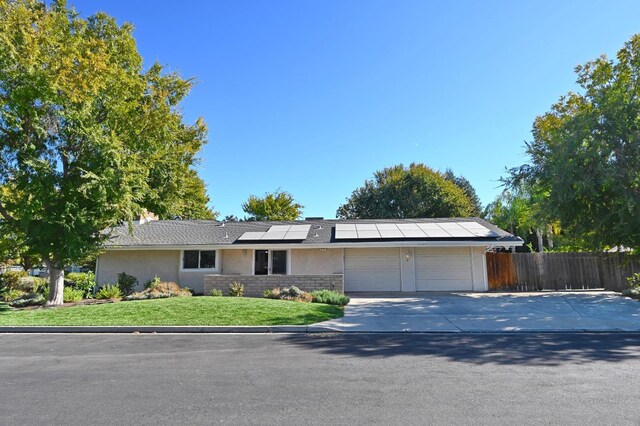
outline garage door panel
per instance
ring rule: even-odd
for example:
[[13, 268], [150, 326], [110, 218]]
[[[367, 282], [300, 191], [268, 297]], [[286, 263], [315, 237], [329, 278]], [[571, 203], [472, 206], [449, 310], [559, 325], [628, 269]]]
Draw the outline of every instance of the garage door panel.
[[418, 289], [418, 291], [468, 291], [472, 289], [471, 282], [467, 279], [462, 280], [427, 280], [423, 283], [424, 287], [429, 290], [424, 290]]
[[471, 263], [469, 255], [466, 256], [416, 256], [416, 262], [416, 267], [425, 268], [434, 268], [443, 267], [444, 264], [448, 268], [469, 268]]
[[469, 271], [464, 269], [458, 269], [436, 268], [426, 270], [416, 271], [416, 277], [421, 278], [434, 280], [471, 280], [471, 275]]
[[415, 261], [416, 281], [416, 291], [467, 291], [473, 289], [473, 283], [471, 257], [468, 249], [452, 248], [447, 250], [429, 249], [416, 249]]
[[400, 291], [401, 287], [400, 281], [401, 277], [400, 270], [399, 249], [345, 249], [345, 291]]

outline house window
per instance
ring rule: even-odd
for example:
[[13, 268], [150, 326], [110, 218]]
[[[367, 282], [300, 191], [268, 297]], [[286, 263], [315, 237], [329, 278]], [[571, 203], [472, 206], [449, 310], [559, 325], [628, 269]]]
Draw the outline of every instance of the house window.
[[186, 250], [183, 252], [182, 265], [182, 269], [216, 269], [216, 250]]
[[288, 251], [284, 250], [255, 250], [254, 259], [254, 275], [287, 275], [288, 257]]

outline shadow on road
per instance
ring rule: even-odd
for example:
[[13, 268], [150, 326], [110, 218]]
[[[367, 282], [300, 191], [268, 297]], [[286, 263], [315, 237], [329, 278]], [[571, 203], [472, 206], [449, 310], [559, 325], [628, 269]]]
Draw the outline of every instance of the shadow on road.
[[584, 363], [596, 361], [617, 362], [634, 358], [640, 359], [640, 334], [504, 334], [500, 335], [478, 334], [343, 334], [324, 333], [305, 335], [282, 335], [281, 340], [285, 343], [327, 354], [360, 357], [378, 357], [414, 356], [437, 357], [464, 363], [510, 365], [538, 365], [553, 366], [569, 363]]

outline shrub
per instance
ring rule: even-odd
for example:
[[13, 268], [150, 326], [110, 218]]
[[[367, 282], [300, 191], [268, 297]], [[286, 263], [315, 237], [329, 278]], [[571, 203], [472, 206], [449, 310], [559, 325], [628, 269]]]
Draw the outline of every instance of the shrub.
[[68, 275], [74, 275], [75, 280], [72, 280], [71, 288], [81, 291], [84, 297], [92, 297], [96, 284], [95, 279], [95, 275], [91, 272], [87, 273], [73, 273]]
[[124, 272], [118, 274], [118, 279], [117, 284], [122, 294], [127, 295], [131, 294], [133, 292], [134, 288], [138, 283], [138, 279], [133, 276], [129, 275]]
[[347, 296], [338, 292], [330, 290], [317, 290], [311, 293], [314, 303], [321, 303], [333, 305], [343, 306], [348, 304], [351, 299]]
[[9, 290], [16, 289], [20, 287], [20, 279], [23, 278], [28, 277], [28, 273], [25, 271], [14, 271], [10, 270], [0, 275], [0, 287], [5, 287]]
[[77, 281], [84, 279], [86, 273], [78, 272], [70, 272], [65, 275], [65, 279], [71, 282], [71, 283], [75, 283]]
[[148, 288], [141, 292], [133, 293], [124, 297], [123, 300], [137, 300], [152, 299], [174, 297], [186, 297], [193, 296], [189, 288], [182, 288], [177, 284], [173, 282], [153, 282]]
[[33, 285], [31, 291], [33, 293], [45, 294], [44, 293], [46, 290], [48, 295], [48, 287], [49, 283], [46, 279], [37, 277], [33, 277]]
[[280, 290], [279, 288], [274, 288], [272, 289], [265, 289], [263, 292], [263, 297], [271, 299], [277, 299], [279, 294]]
[[161, 281], [160, 277], [156, 275], [154, 278], [145, 282], [144, 287], [145, 289], [153, 287], [161, 283]]
[[230, 284], [229, 291], [230, 296], [235, 297], [243, 297], [244, 295], [244, 285], [238, 282], [235, 282], [235, 281]]
[[84, 294], [82, 290], [75, 289], [71, 287], [64, 287], [63, 292], [63, 301], [66, 303], [73, 303], [81, 301], [83, 298], [83, 294]]
[[262, 295], [267, 298], [274, 299], [286, 300], [306, 302], [311, 302], [312, 298], [311, 294], [301, 290], [295, 286], [290, 287], [281, 289], [282, 288], [276, 288], [265, 290]]
[[122, 297], [122, 293], [119, 286], [115, 285], [107, 284], [99, 289], [96, 295], [97, 299], [117, 299]]
[[221, 290], [217, 289], [212, 289], [210, 293], [210, 296], [215, 297], [221, 297], [223, 296], [223, 292]]
[[627, 278], [628, 288], [622, 291], [622, 295], [635, 298], [640, 300], [640, 273], [636, 273], [631, 276]]
[[22, 307], [42, 305], [45, 303], [46, 299], [42, 294], [36, 293], [25, 295], [17, 299], [10, 303], [11, 306], [20, 308]]
[[10, 303], [26, 295], [27, 293], [22, 290], [18, 289], [11, 289], [7, 291], [6, 291], [3, 296], [4, 301]]

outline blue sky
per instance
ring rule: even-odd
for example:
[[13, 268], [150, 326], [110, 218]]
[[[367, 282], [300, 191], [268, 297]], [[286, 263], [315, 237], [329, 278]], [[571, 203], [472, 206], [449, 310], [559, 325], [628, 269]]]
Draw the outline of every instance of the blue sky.
[[189, 122], [202, 115], [209, 127], [209, 142], [204, 149], [199, 170], [217, 212], [243, 216], [241, 205], [251, 194], [260, 195], [278, 188], [290, 192], [304, 207], [304, 216], [335, 217], [336, 208], [376, 170], [399, 163], [421, 162], [444, 171], [448, 166], [471, 181], [485, 205], [500, 192], [498, 180], [506, 168], [525, 163], [524, 140], [529, 140], [532, 122], [566, 92], [575, 88], [574, 67], [603, 53], [611, 57], [640, 27], [640, 1], [525, 1], [291, 0], [168, 1], [68, 0], [83, 16], [100, 10], [134, 25], [137, 44], [147, 66], [156, 60], [183, 75], [199, 81], [182, 107]]

